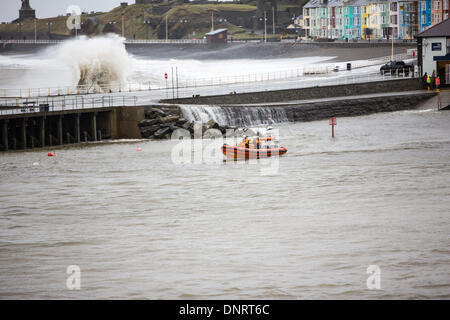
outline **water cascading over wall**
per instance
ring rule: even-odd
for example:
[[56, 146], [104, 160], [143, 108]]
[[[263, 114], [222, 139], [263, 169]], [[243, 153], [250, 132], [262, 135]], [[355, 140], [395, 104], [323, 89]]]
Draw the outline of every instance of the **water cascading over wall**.
[[180, 108], [185, 118], [191, 121], [199, 121], [206, 122], [210, 120], [214, 120], [221, 125], [228, 125], [232, 126], [243, 127], [251, 125], [268, 124], [284, 122], [288, 122], [289, 120], [285, 111], [283, 108], [271, 107], [247, 107], [243, 106], [235, 107], [205, 106], [180, 105]]

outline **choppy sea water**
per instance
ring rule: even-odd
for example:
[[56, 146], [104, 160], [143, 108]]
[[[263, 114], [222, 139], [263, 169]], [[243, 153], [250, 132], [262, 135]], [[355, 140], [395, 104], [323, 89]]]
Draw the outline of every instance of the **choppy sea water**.
[[[178, 142], [150, 141], [118, 142], [0, 154], [0, 298], [112, 299], [312, 299], [395, 299], [450, 298], [450, 163], [450, 112], [416, 110], [337, 119], [336, 138], [331, 140], [328, 121], [276, 125], [288, 153], [279, 159], [277, 173], [261, 175], [262, 164], [251, 162], [173, 164], [170, 152]], [[81, 290], [67, 290], [67, 268], [75, 264], [81, 269]], [[370, 264], [380, 268], [381, 290], [368, 290], [366, 283]], [[48, 158], [47, 151], [54, 151], [58, 157]]]

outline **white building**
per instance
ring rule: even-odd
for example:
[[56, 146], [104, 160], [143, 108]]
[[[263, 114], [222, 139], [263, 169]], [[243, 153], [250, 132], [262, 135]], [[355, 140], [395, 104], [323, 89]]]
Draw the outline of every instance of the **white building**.
[[439, 75], [441, 80], [441, 85], [450, 85], [450, 18], [440, 23], [433, 26], [417, 35], [418, 49], [418, 63], [422, 76], [426, 73], [431, 76], [435, 75], [435, 76]]

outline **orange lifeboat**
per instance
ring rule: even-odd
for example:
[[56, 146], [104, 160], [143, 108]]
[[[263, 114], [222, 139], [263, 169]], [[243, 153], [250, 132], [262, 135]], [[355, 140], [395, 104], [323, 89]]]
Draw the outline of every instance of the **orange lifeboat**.
[[284, 147], [270, 148], [262, 148], [258, 149], [254, 148], [245, 148], [241, 142], [238, 146], [234, 146], [225, 144], [223, 146], [223, 154], [229, 159], [256, 159], [265, 158], [273, 156], [281, 155], [285, 154], [288, 150]]

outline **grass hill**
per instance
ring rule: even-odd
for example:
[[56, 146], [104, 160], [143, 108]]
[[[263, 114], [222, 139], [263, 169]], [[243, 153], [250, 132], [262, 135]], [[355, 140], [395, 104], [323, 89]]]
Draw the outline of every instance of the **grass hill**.
[[[118, 7], [108, 12], [102, 13], [82, 14], [82, 21], [81, 34], [92, 36], [110, 32], [122, 34], [122, 19], [124, 23], [125, 36], [128, 38], [147, 39], [147, 29], [149, 39], [165, 39], [166, 27], [166, 16], [169, 38], [172, 39], [203, 38], [204, 34], [211, 30], [211, 19], [214, 19], [214, 29], [227, 28], [232, 38], [244, 38], [255, 37], [251, 32], [261, 28], [262, 21], [259, 26], [255, 25], [254, 19], [257, 13], [257, 7], [253, 4], [223, 3], [199, 4], [186, 4], [180, 3], [171, 5], [157, 4], [136, 4], [125, 7]], [[66, 25], [67, 17], [60, 16], [58, 17], [36, 20], [36, 29], [39, 34], [48, 34], [49, 30], [52, 35], [66, 36], [74, 34], [74, 30], [69, 30]], [[25, 21], [20, 25], [13, 23], [0, 25], [0, 33], [7, 33], [12, 34], [20, 32], [34, 35], [35, 21]], [[280, 23], [280, 17], [288, 18], [292, 10], [300, 11], [300, 5], [295, 3], [279, 4], [278, 27]], [[268, 19], [267, 26], [268, 36], [272, 36], [272, 21]], [[280, 28], [277, 29], [276, 37], [280, 35]], [[20, 39], [18, 33], [15, 39]], [[148, 25], [143, 23], [148, 20]]]

